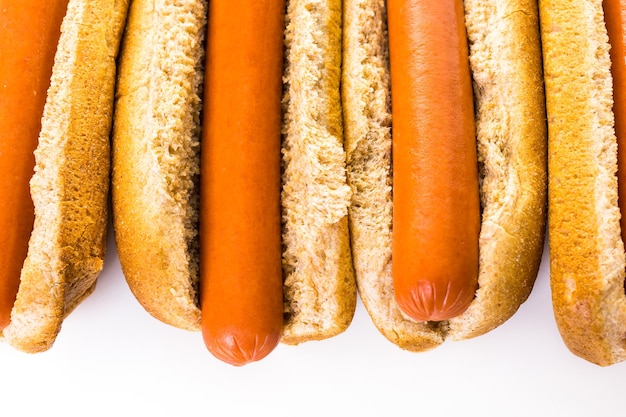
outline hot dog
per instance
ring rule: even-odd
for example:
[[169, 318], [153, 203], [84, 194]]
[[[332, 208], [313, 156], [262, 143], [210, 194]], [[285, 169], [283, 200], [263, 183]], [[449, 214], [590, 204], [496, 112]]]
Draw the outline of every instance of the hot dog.
[[6, 0], [2, 2], [0, 13], [0, 85], [2, 89], [0, 115], [3, 134], [0, 146], [0, 189], [2, 196], [0, 207], [0, 225], [3, 229], [0, 268], [0, 329], [2, 338], [16, 348], [28, 352], [48, 350], [54, 342], [64, 319], [79, 303], [93, 291], [96, 279], [103, 266], [105, 247], [109, 182], [109, 134], [111, 125], [117, 49], [126, 16], [127, 2], [84, 1], [66, 0], [43, 2]]
[[[507, 321], [528, 297], [537, 275], [544, 241], [546, 202], [546, 127], [537, 3], [532, 1], [467, 1], [417, 2], [370, 0], [345, 0], [342, 89], [348, 176], [353, 195], [350, 211], [351, 241], [358, 289], [364, 305], [377, 329], [392, 342], [409, 351], [423, 351], [436, 347], [448, 339], [457, 340], [480, 336]], [[435, 288], [450, 286], [452, 299], [468, 290], [471, 294], [460, 309], [447, 308], [444, 291], [423, 291], [424, 305], [442, 305], [443, 315], [414, 315], [400, 309], [406, 284], [395, 282], [396, 261], [403, 257], [426, 258], [410, 268], [413, 291], [420, 287]], [[477, 184], [472, 180], [471, 163], [465, 164], [467, 156], [450, 158], [451, 150], [443, 146], [460, 143], [471, 128], [469, 90], [473, 90]], [[423, 243], [409, 245], [411, 253], [399, 254], [397, 241], [407, 239], [404, 223], [398, 222], [398, 216], [415, 216], [412, 221], [419, 225], [445, 220], [436, 226], [439, 233], [424, 233]], [[468, 249], [457, 250], [461, 259], [439, 258], [438, 247], [456, 239], [463, 240]], [[403, 189], [395, 186], [408, 174], [421, 190], [407, 201]], [[468, 64], [473, 89], [460, 81], [462, 72], [445, 82], [435, 81], [458, 70]], [[444, 43], [465, 30], [469, 47], [464, 56], [464, 42]], [[428, 15], [449, 23], [444, 28], [425, 23]], [[440, 259], [445, 259], [427, 283], [419, 283]], [[480, 225], [450, 216], [479, 215]], [[404, 134], [405, 122], [414, 126], [410, 139], [393, 137]], [[467, 280], [463, 285], [449, 277], [458, 269]], [[460, 28], [453, 17], [463, 8], [464, 28]], [[407, 155], [425, 160], [424, 165], [405, 161]], [[443, 102], [454, 93], [464, 102]], [[398, 44], [398, 36], [409, 39], [409, 46]], [[456, 126], [462, 126], [451, 140], [448, 133]], [[480, 210], [475, 206], [474, 194], [480, 197]], [[461, 111], [452, 120], [445, 119], [454, 111]], [[477, 255], [470, 241], [477, 237]], [[462, 196], [451, 202], [445, 194]], [[456, 179], [454, 169], [458, 169], [463, 180]], [[438, 187], [459, 187], [447, 192]], [[421, 102], [431, 97], [432, 105]], [[420, 194], [428, 194], [422, 204]], [[420, 88], [409, 83], [420, 81]]]
[[393, 118], [393, 209], [392, 271], [396, 299], [401, 310], [414, 320], [423, 322], [447, 320], [465, 311], [473, 299], [478, 275], [478, 241], [480, 218], [474, 113], [463, 6], [463, 1], [418, 2], [388, 1], [388, 16]]
[[148, 312], [165, 323], [188, 330], [202, 331], [205, 344], [216, 357], [236, 366], [258, 360], [270, 353], [278, 343], [293, 344], [331, 337], [344, 331], [352, 320], [356, 304], [356, 286], [353, 273], [348, 230], [349, 189], [346, 179], [340, 96], [342, 10], [340, 1], [274, 1], [250, 2], [214, 1], [207, 10], [207, 1], [133, 1], [122, 46], [114, 123], [112, 192], [114, 232], [122, 269], [133, 294]]
[[[207, 348], [217, 357], [236, 366], [261, 359], [271, 352], [279, 342], [283, 324], [282, 291], [280, 193], [280, 145], [284, 0], [274, 0], [250, 2], [231, 0], [227, 2], [211, 2], [209, 9], [203, 126], [200, 218], [201, 234], [200, 275], [201, 281], [202, 331]], [[237, 45], [237, 54], [233, 53], [233, 45]]]
[[626, 359], [624, 336], [626, 332], [626, 300], [624, 285], [626, 263], [623, 236], [624, 228], [620, 226], [620, 207], [624, 212], [624, 194], [617, 191], [624, 186], [623, 141], [624, 59], [624, 3], [617, 1], [600, 1], [574, 2], [541, 0], [540, 5], [549, 137], [549, 218], [550, 276], [555, 320], [566, 347], [576, 355], [598, 365], [607, 366]]

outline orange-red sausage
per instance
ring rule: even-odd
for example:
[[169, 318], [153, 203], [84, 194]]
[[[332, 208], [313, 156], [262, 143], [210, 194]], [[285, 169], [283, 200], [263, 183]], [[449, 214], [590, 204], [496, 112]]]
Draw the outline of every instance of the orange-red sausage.
[[603, 0], [605, 20], [611, 46], [610, 54], [612, 66], [611, 70], [613, 78], [613, 96], [614, 102], [613, 109], [615, 117], [615, 130], [618, 146], [618, 191], [621, 215], [621, 228], [622, 240], [626, 242], [626, 199], [626, 76], [626, 34], [623, 26], [626, 21], [626, 2], [619, 0]]
[[235, 366], [261, 359], [271, 352], [279, 342], [282, 329], [283, 312], [280, 219], [280, 145], [284, 0], [218, 0], [209, 2], [201, 172], [201, 216], [200, 220], [202, 333], [207, 348], [218, 358]]
[[11, 310], [18, 290], [20, 275], [34, 221], [34, 210], [30, 195], [29, 182], [32, 176], [35, 162], [33, 153], [37, 145], [44, 105], [48, 88], [62, 20], [66, 12], [68, 0], [35, 1], [31, 0], [1, 0], [0, 6], [0, 232], [0, 330], [9, 324]]
[[388, 0], [388, 19], [392, 97], [393, 147], [393, 216], [392, 271], [397, 302], [405, 314], [418, 321], [439, 321], [461, 314], [472, 301], [477, 284], [478, 268], [478, 241], [480, 225], [480, 213], [473, 101], [462, 0]]

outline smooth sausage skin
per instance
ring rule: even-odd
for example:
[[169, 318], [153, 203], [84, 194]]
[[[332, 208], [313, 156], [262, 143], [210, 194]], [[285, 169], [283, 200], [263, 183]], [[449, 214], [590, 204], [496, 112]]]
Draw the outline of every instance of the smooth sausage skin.
[[472, 301], [477, 286], [478, 266], [478, 241], [480, 226], [480, 211], [473, 101], [462, 0], [415, 1], [388, 0], [388, 17], [392, 100], [393, 144], [393, 219], [392, 268], [396, 299], [402, 311], [416, 321], [437, 321], [449, 319], [462, 313]]
[[614, 103], [613, 108], [615, 119], [615, 130], [618, 146], [618, 191], [621, 216], [621, 228], [622, 240], [626, 242], [626, 196], [626, 74], [626, 44], [624, 24], [626, 20], [626, 2], [621, 0], [603, 0], [606, 27], [611, 45], [610, 52], [612, 66], [611, 71], [613, 78], [613, 95]]
[[218, 358], [235, 366], [262, 359], [274, 349], [280, 340], [283, 316], [280, 214], [280, 145], [284, 0], [260, 0], [252, 2], [240, 0], [210, 1], [208, 30], [201, 171], [201, 217], [200, 221], [202, 333], [206, 346]]
[[11, 311], [18, 290], [22, 266], [27, 254], [28, 244], [34, 221], [34, 209], [30, 194], [29, 181], [33, 174], [35, 162], [33, 153], [37, 145], [44, 105], [49, 84], [62, 21], [67, 9], [67, 0], [32, 1], [22, 0], [1, 0], [0, 5], [0, 196], [0, 285], [0, 331], [9, 324]]

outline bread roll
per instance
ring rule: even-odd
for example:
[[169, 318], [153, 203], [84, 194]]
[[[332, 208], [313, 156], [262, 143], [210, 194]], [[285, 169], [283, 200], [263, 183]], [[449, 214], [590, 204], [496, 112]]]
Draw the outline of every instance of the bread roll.
[[591, 362], [605, 366], [626, 359], [626, 346], [624, 342], [626, 331], [626, 297], [624, 291], [624, 281], [626, 262], [619, 224], [620, 214], [617, 202], [617, 146], [614, 129], [612, 81], [608, 39], [601, 0], [578, 2], [542, 0], [540, 4], [549, 136], [549, 230], [551, 285], [555, 319], [565, 344], [575, 354]]

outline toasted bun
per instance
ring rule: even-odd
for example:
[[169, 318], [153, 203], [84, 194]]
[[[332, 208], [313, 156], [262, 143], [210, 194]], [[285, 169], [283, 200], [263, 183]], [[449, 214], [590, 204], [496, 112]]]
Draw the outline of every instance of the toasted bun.
[[114, 126], [112, 191], [114, 232], [122, 270], [133, 294], [148, 312], [163, 322], [188, 330], [200, 330], [200, 314], [197, 291], [199, 268], [198, 241], [198, 209], [199, 145], [202, 74], [207, 3], [203, 0], [159, 1], [135, 0], [131, 6], [121, 51]]
[[537, 4], [530, 0], [485, 2], [477, 0], [465, 0], [466, 22], [470, 51], [470, 63], [474, 85], [482, 212], [478, 288], [475, 299], [466, 312], [448, 322], [430, 323], [415, 323], [401, 313], [395, 301], [391, 272], [392, 200], [390, 85], [385, 2], [381, 0], [345, 0], [342, 90], [349, 181], [353, 194], [350, 210], [350, 225], [355, 270], [360, 296], [376, 327], [389, 340], [406, 350], [421, 351], [436, 347], [446, 339], [459, 340], [481, 335], [500, 325], [514, 314], [529, 295], [537, 275], [544, 241], [546, 194], [546, 133]]
[[35, 209], [35, 221], [29, 244], [28, 255], [22, 270], [20, 287], [11, 315], [11, 322], [3, 331], [4, 338], [15, 348], [28, 352], [44, 351], [51, 347], [61, 327], [62, 321], [78, 304], [94, 290], [96, 279], [104, 265], [110, 168], [109, 134], [111, 126], [118, 45], [126, 18], [128, 1], [109, 2], [100, 0], [70, 0], [55, 58], [54, 67], [43, 116], [38, 148], [35, 152], [36, 163], [34, 176], [31, 181], [31, 192]]
[[[148, 312], [163, 322], [189, 330], [200, 330], [200, 311], [198, 305], [198, 233], [199, 117], [206, 2], [197, 0], [152, 2], [137, 0], [132, 4], [122, 49], [113, 141], [113, 195], [114, 229], [122, 270], [133, 293]], [[285, 91], [283, 101], [283, 190], [282, 194], [285, 321], [283, 342], [292, 344], [330, 337], [345, 330], [351, 321], [356, 306], [356, 292], [348, 234], [347, 209], [350, 202], [350, 190], [346, 183], [339, 87], [341, 58], [341, 1], [290, 1], [286, 11]]]
[[624, 279], [626, 263], [619, 222], [620, 214], [617, 202], [617, 146], [614, 131], [612, 84], [608, 37], [604, 23], [602, 1], [582, 2], [544, 0], [540, 2], [549, 134], [549, 231], [551, 286], [555, 318], [564, 342], [573, 353], [593, 363], [606, 366], [626, 359], [626, 297], [624, 291]]

